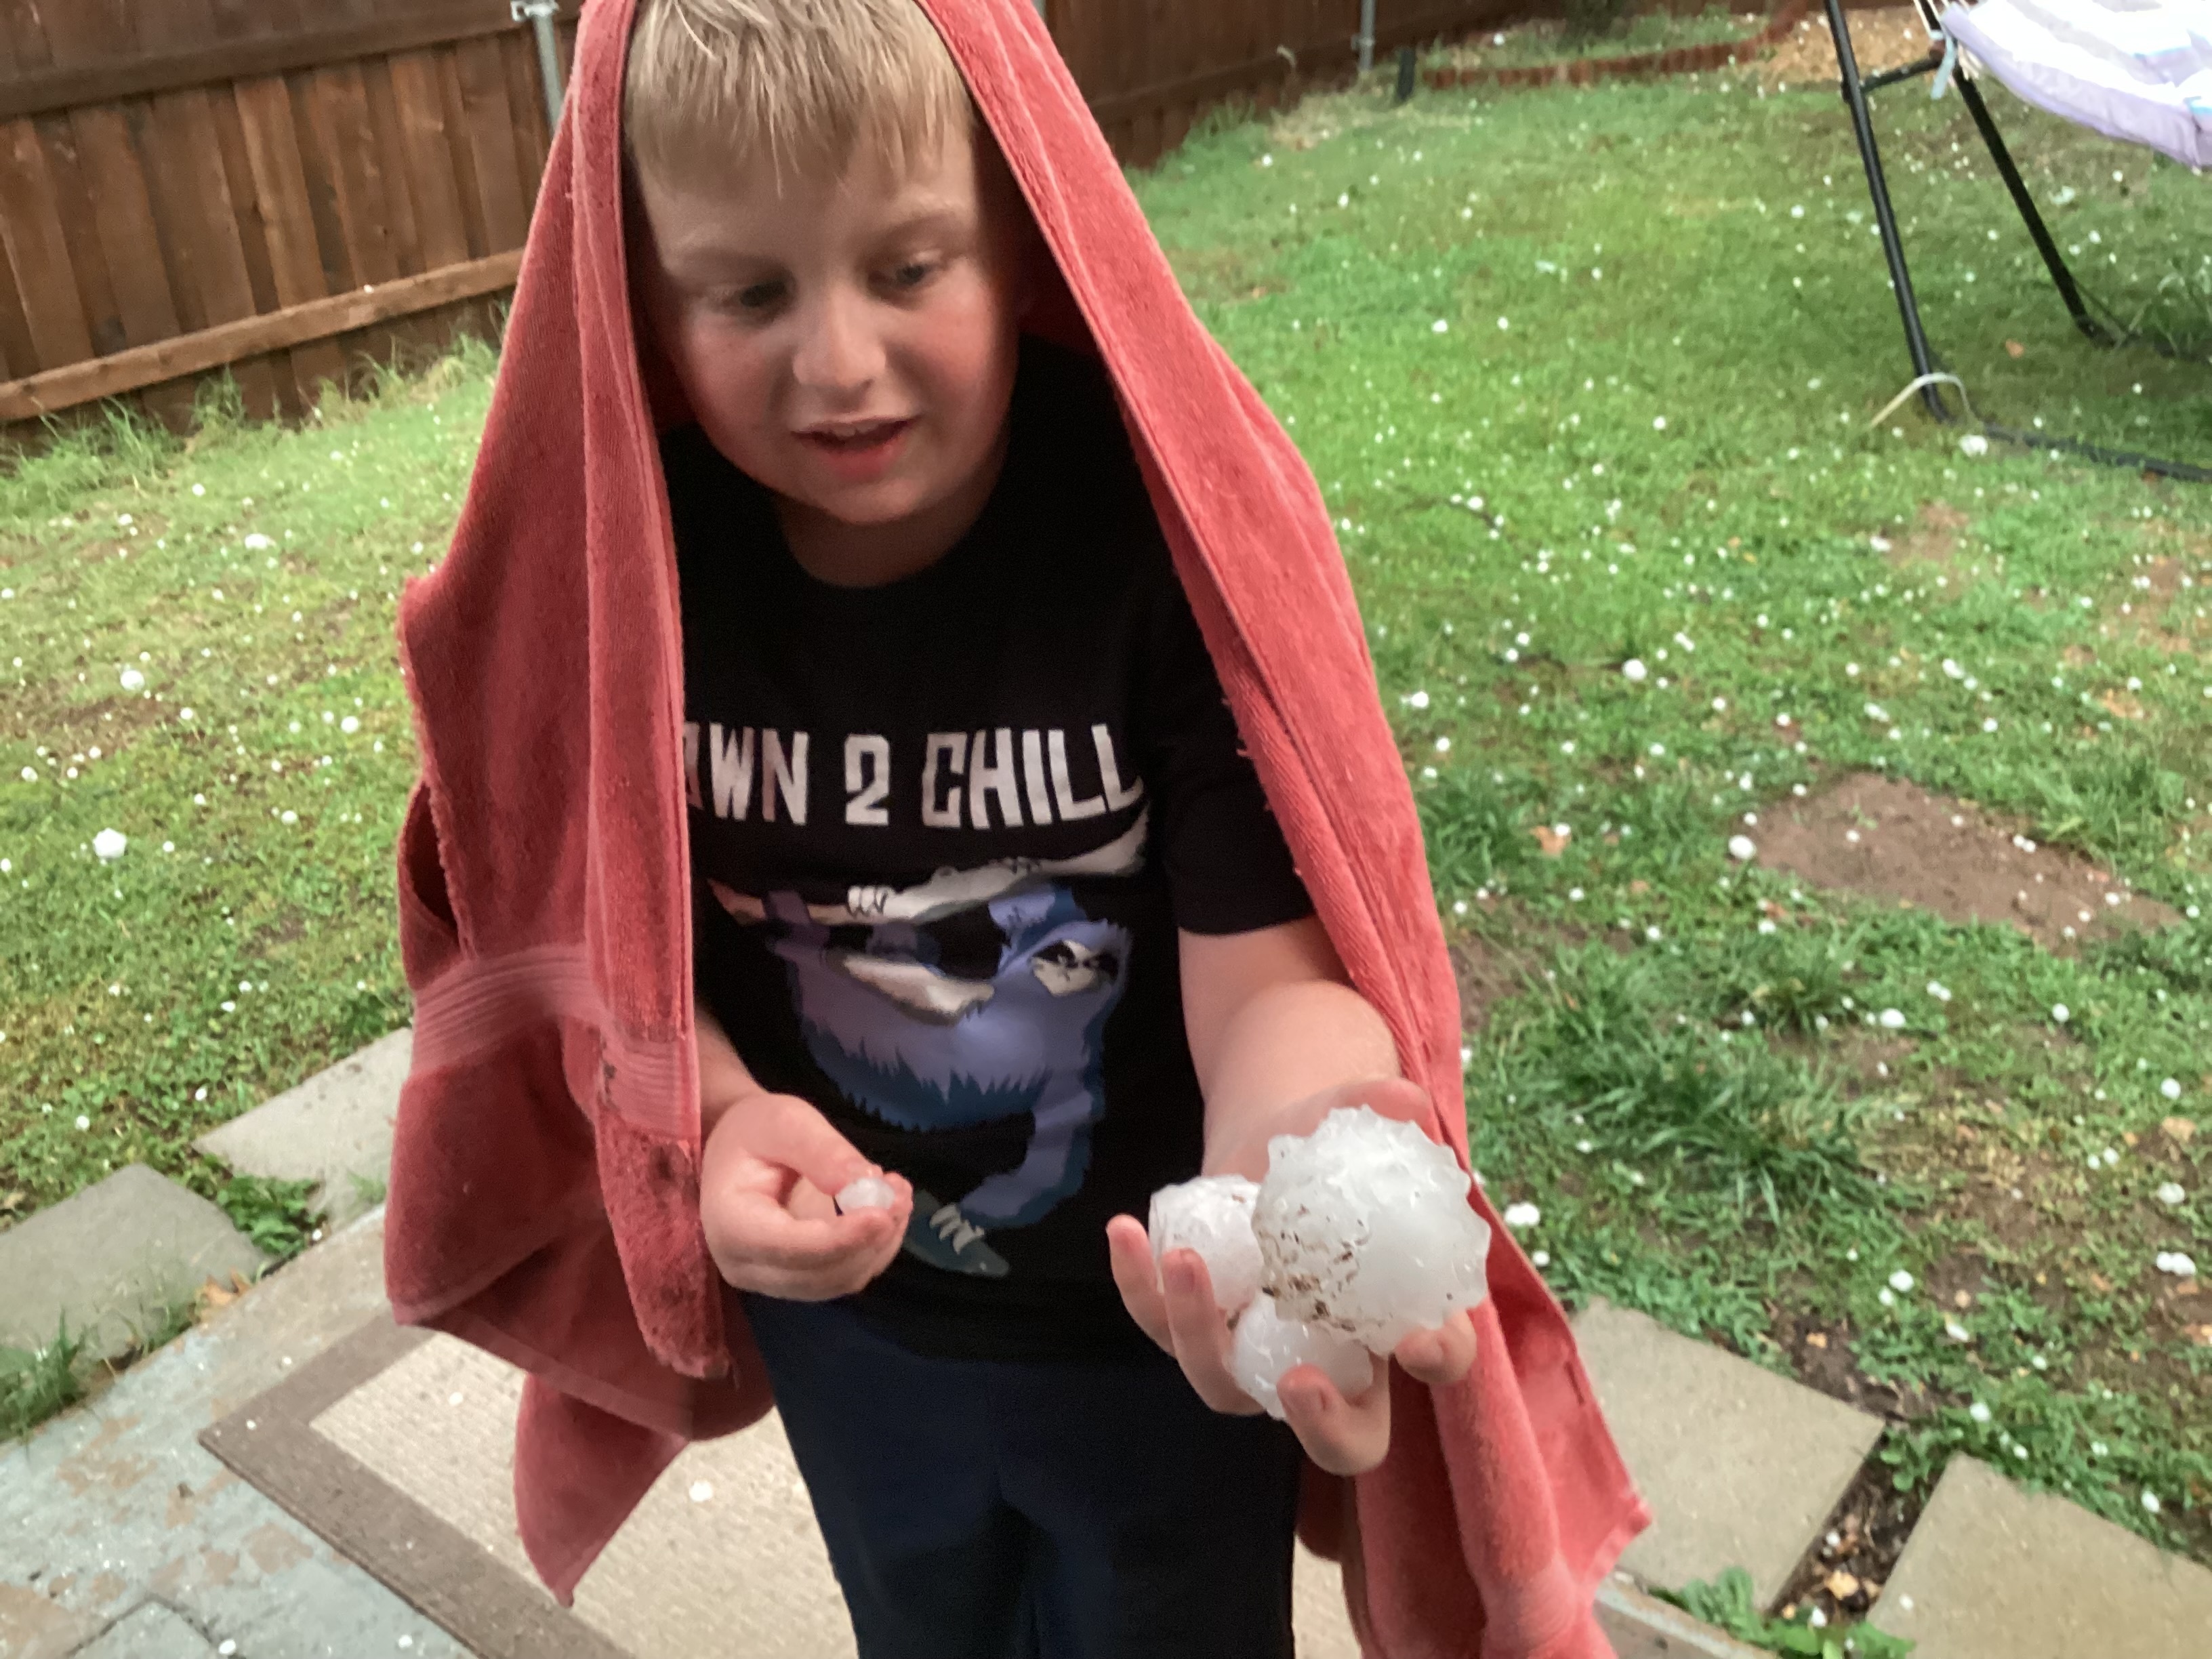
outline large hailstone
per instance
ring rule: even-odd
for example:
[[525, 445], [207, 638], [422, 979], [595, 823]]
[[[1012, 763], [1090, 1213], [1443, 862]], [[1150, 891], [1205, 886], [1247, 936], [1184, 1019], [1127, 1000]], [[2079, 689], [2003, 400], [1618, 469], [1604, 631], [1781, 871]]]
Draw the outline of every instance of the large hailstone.
[[1373, 1359], [1360, 1344], [1321, 1328], [1282, 1317], [1273, 1298], [1263, 1291], [1255, 1294], [1236, 1323], [1229, 1367], [1237, 1384], [1273, 1418], [1285, 1419], [1278, 1387], [1281, 1376], [1299, 1364], [1312, 1364], [1321, 1367], [1346, 1399], [1364, 1393], [1374, 1382]]
[[1147, 1227], [1157, 1264], [1170, 1249], [1186, 1248], [1194, 1250], [1206, 1263], [1216, 1304], [1224, 1313], [1232, 1317], [1251, 1300], [1261, 1285], [1261, 1261], [1251, 1221], [1259, 1187], [1245, 1176], [1225, 1175], [1200, 1177], [1158, 1189], [1152, 1197]]
[[1255, 1206], [1254, 1226], [1263, 1265], [1262, 1285], [1286, 1318], [1314, 1325], [1388, 1356], [1407, 1334], [1441, 1325], [1452, 1310], [1474, 1308], [1486, 1296], [1486, 1261], [1491, 1230], [1466, 1201], [1470, 1180], [1447, 1148], [1431, 1141], [1413, 1124], [1382, 1117], [1365, 1105], [1334, 1110], [1309, 1137], [1276, 1136], [1269, 1142], [1269, 1168]]

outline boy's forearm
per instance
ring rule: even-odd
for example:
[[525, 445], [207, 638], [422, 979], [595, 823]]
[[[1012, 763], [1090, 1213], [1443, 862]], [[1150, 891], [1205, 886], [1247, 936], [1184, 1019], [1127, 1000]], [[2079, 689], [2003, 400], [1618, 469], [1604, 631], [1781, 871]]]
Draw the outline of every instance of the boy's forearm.
[[1255, 1177], [1264, 1171], [1265, 1138], [1275, 1131], [1285, 1109], [1333, 1085], [1401, 1076], [1395, 1043], [1380, 1014], [1352, 988], [1329, 981], [1310, 980], [1260, 987], [1247, 996], [1223, 1024], [1204, 1079], [1208, 1169], [1247, 1164], [1256, 1155], [1260, 1168], [1241, 1170]]
[[760, 1086], [702, 999], [695, 999], [695, 1034], [697, 1054], [702, 1140], [732, 1105], [750, 1095], [760, 1092]]

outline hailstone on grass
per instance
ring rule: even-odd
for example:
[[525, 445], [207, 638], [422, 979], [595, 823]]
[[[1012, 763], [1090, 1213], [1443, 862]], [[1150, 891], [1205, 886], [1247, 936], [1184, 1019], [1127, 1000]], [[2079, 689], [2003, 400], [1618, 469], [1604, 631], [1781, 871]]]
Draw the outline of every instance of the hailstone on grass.
[[1251, 1223], [1259, 1186], [1243, 1176], [1224, 1175], [1200, 1177], [1158, 1189], [1152, 1197], [1147, 1229], [1157, 1263], [1170, 1249], [1193, 1249], [1206, 1263], [1216, 1304], [1224, 1314], [1234, 1316], [1249, 1303], [1260, 1287], [1261, 1267], [1259, 1247]]
[[1285, 1418], [1278, 1388], [1281, 1376], [1300, 1364], [1318, 1365], [1347, 1399], [1365, 1392], [1374, 1381], [1373, 1360], [1361, 1344], [1316, 1326], [1285, 1318], [1265, 1291], [1255, 1293], [1237, 1322], [1230, 1358], [1230, 1370], [1237, 1385], [1273, 1418]]
[[1277, 1136], [1269, 1142], [1269, 1169], [1258, 1193], [1253, 1223], [1263, 1265], [1261, 1285], [1286, 1319], [1311, 1324], [1387, 1356], [1407, 1334], [1441, 1326], [1452, 1311], [1477, 1306], [1486, 1294], [1486, 1261], [1491, 1230], [1467, 1203], [1469, 1177], [1446, 1148], [1431, 1141], [1413, 1124], [1382, 1117], [1365, 1105], [1334, 1110], [1310, 1136]]

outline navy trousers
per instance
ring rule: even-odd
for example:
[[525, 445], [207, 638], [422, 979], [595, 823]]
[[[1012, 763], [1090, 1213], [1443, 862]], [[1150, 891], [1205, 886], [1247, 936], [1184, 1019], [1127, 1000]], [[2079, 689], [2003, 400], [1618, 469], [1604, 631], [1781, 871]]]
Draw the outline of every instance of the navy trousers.
[[1301, 1455], [1295, 1436], [1273, 1419], [1217, 1414], [1202, 1403], [1169, 1355], [1111, 1362], [1013, 1362], [924, 1358], [896, 1344], [836, 1304], [802, 1304], [747, 1293], [742, 1298], [866, 1659], [1291, 1659], [1291, 1577]]

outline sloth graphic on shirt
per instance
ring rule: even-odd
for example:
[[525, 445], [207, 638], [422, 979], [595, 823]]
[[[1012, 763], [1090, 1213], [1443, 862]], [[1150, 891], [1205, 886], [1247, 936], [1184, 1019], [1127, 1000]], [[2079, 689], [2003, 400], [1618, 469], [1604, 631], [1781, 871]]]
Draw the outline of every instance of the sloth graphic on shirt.
[[[1146, 819], [1141, 811], [1128, 830], [1091, 852], [1064, 860], [1002, 859], [968, 871], [945, 870], [911, 887], [853, 886], [842, 904], [810, 904], [793, 890], [747, 896], [709, 878], [707, 886], [726, 915], [765, 933], [769, 950], [787, 966], [793, 1003], [809, 1055], [847, 1099], [887, 1126], [914, 1132], [960, 1128], [1026, 1119], [1027, 1146], [1018, 1164], [985, 1174], [965, 1191], [939, 1196], [918, 1188], [908, 1250], [935, 1266], [994, 1277], [1007, 1272], [1006, 1260], [983, 1240], [986, 1231], [1035, 1224], [1079, 1187], [1089, 1164], [1091, 1128], [1105, 1115], [1103, 1034], [1124, 989], [1133, 936], [1125, 926], [1086, 914], [1067, 876], [1131, 877], [1142, 868]], [[997, 932], [999, 955], [987, 973], [946, 964], [933, 927], [981, 912]]]

